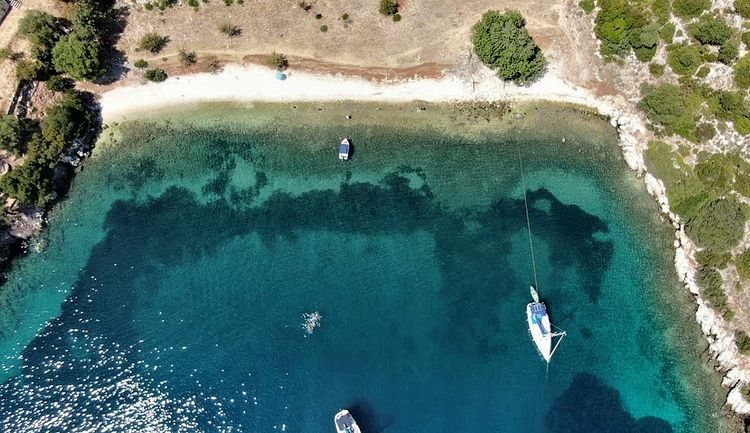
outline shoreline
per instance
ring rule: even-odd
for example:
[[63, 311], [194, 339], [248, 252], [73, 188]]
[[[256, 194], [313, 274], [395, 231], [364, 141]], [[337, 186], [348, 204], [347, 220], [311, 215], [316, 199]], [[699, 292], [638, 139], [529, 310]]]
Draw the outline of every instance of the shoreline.
[[104, 124], [122, 121], [139, 112], [180, 105], [217, 101], [256, 102], [315, 102], [351, 100], [373, 102], [470, 102], [541, 101], [576, 104], [594, 109], [617, 129], [619, 145], [628, 166], [643, 178], [647, 192], [656, 200], [662, 213], [675, 230], [674, 264], [678, 279], [694, 297], [697, 307], [695, 317], [707, 342], [711, 358], [717, 363], [716, 369], [722, 376], [722, 383], [729, 391], [725, 402], [734, 412], [744, 415], [750, 414], [750, 405], [741, 394], [741, 384], [750, 383], [750, 366], [744, 363], [735, 343], [734, 332], [728, 324], [702, 297], [695, 281], [697, 267], [693, 257], [697, 246], [685, 235], [683, 222], [671, 211], [663, 183], [647, 171], [644, 154], [648, 141], [654, 138], [633, 103], [621, 95], [596, 97], [588, 90], [572, 86], [550, 72], [529, 86], [517, 86], [498, 79], [490, 70], [483, 68], [470, 74], [450, 73], [439, 79], [425, 78], [379, 82], [339, 75], [321, 75], [290, 70], [286, 80], [278, 80], [271, 69], [254, 65], [248, 66], [228, 65], [219, 74], [203, 73], [171, 77], [164, 82], [120, 87], [103, 93], [100, 100]]

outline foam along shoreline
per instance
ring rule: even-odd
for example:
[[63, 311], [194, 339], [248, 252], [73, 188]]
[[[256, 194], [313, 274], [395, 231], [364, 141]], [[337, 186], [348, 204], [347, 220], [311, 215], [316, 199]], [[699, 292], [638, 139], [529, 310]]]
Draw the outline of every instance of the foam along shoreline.
[[736, 347], [733, 328], [701, 297], [695, 281], [697, 269], [693, 256], [697, 248], [684, 233], [684, 223], [670, 210], [663, 183], [647, 172], [643, 156], [648, 142], [653, 136], [645, 126], [644, 120], [633, 104], [622, 95], [597, 98], [588, 90], [572, 86], [551, 72], [529, 86], [518, 86], [498, 80], [490, 69], [483, 68], [470, 75], [449, 74], [440, 79], [416, 79], [388, 82], [371, 82], [362, 78], [289, 71], [287, 80], [279, 80], [271, 69], [253, 65], [246, 66], [228, 65], [219, 73], [203, 73], [172, 77], [163, 82], [120, 87], [101, 94], [102, 117], [105, 122], [127, 121], [128, 115], [157, 108], [212, 101], [265, 102], [342, 101], [397, 102], [545, 101], [577, 104], [595, 109], [618, 129], [620, 146], [627, 164], [644, 178], [647, 190], [658, 202], [662, 211], [675, 229], [675, 266], [679, 279], [696, 298], [697, 305], [696, 318], [708, 342], [710, 351], [724, 373], [723, 384], [731, 389], [726, 402], [737, 413], [750, 415], [750, 405], [741, 394], [741, 385], [750, 383], [750, 367], [744, 362]]

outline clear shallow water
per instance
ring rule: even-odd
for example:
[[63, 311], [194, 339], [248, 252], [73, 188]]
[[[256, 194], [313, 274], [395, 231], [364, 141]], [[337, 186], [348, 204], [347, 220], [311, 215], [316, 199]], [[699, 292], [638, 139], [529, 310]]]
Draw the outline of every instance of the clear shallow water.
[[[717, 431], [718, 391], [699, 359], [700, 345], [689, 311], [673, 278], [669, 230], [659, 224], [654, 207], [637, 179], [625, 168], [605, 122], [563, 110], [529, 111], [525, 120], [486, 121], [438, 110], [429, 120], [414, 118], [413, 109], [333, 107], [322, 114], [305, 105], [293, 112], [270, 106], [250, 108], [210, 106], [181, 114], [162, 126], [142, 122], [123, 125], [98, 151], [76, 180], [69, 199], [55, 212], [46, 236], [47, 249], [19, 261], [2, 292], [1, 345], [5, 383], [0, 386], [0, 431], [333, 431], [332, 415], [341, 408], [350, 408], [365, 431], [644, 432]], [[532, 278], [518, 166], [521, 156], [527, 175], [540, 289], [556, 324], [569, 331], [548, 373], [527, 334], [524, 311]], [[345, 165], [335, 160], [335, 145], [343, 134], [354, 138], [354, 159]], [[323, 324], [309, 336], [302, 330], [302, 314], [320, 310]], [[354, 121], [343, 123], [343, 109], [356, 111]], [[386, 116], [397, 121], [391, 128], [380, 127]]]

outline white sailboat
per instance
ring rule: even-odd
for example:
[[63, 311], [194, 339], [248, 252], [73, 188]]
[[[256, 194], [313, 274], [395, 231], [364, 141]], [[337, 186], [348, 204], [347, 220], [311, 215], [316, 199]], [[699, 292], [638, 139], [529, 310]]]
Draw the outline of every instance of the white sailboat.
[[[528, 325], [532, 338], [544, 360], [549, 363], [553, 355], [566, 333], [565, 331], [554, 332], [544, 303], [539, 301], [539, 297], [538, 293], [534, 287], [530, 285], [530, 290], [533, 301], [528, 304], [526, 308]], [[556, 342], [553, 348], [553, 340], [558, 337]]]
[[361, 433], [360, 429], [353, 417], [348, 410], [344, 409], [337, 413], [334, 418], [336, 427], [337, 433]]

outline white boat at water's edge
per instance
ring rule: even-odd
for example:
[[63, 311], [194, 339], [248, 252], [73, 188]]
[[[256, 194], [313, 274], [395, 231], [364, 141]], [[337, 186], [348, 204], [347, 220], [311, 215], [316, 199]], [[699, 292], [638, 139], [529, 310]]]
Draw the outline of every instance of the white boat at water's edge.
[[361, 430], [352, 416], [349, 411], [344, 409], [337, 413], [334, 419], [337, 433], [361, 433]]
[[338, 157], [339, 159], [345, 161], [349, 159], [351, 146], [349, 140], [345, 137], [341, 142], [340, 144]]
[[[566, 331], [554, 332], [544, 303], [539, 301], [539, 296], [535, 288], [531, 285], [530, 292], [534, 302], [529, 303], [526, 308], [528, 325], [532, 338], [539, 352], [547, 363], [549, 363], [562, 338], [566, 335]], [[558, 336], [557, 342], [553, 345], [553, 339]]]

